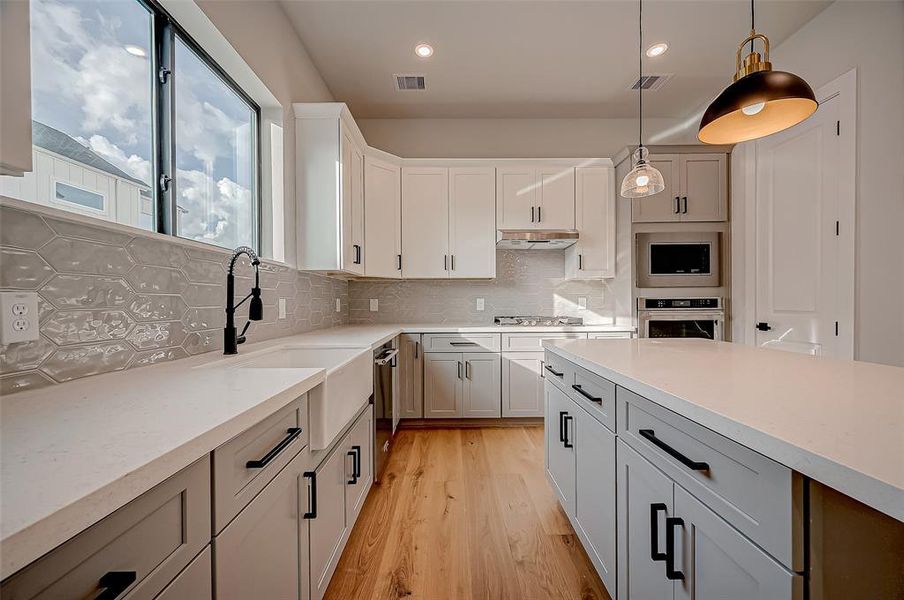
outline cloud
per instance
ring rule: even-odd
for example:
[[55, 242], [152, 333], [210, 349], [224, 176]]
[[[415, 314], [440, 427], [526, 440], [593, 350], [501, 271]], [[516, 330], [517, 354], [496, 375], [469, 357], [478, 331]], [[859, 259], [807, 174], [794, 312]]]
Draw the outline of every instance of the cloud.
[[94, 134], [87, 141], [83, 138], [76, 138], [81, 142], [112, 164], [134, 177], [150, 185], [151, 179], [151, 162], [133, 153], [127, 156], [123, 150], [102, 135]]

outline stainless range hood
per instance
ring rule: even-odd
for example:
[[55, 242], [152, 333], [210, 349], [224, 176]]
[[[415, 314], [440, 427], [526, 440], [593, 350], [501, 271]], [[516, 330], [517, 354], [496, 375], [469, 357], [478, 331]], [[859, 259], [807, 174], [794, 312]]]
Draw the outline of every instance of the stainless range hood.
[[533, 250], [542, 249], [555, 250], [567, 248], [577, 242], [579, 233], [575, 230], [498, 230], [496, 249], [523, 250]]

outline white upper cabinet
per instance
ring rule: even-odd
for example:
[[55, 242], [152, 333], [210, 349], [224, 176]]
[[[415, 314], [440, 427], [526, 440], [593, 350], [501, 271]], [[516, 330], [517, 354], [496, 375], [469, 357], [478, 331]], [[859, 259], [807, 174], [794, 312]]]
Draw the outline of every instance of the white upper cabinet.
[[365, 219], [364, 217], [366, 248], [365, 275], [370, 277], [391, 278], [402, 278], [402, 260], [401, 171], [399, 165], [367, 155], [365, 159], [364, 198]]
[[449, 170], [449, 206], [450, 276], [454, 278], [495, 278], [496, 194], [495, 168], [489, 167], [477, 167], [475, 168], [453, 168]]
[[662, 174], [666, 188], [655, 196], [632, 199], [632, 222], [715, 222], [728, 220], [727, 156], [720, 153], [700, 154], [672, 154], [650, 155], [650, 161]]
[[613, 167], [583, 167], [576, 169], [575, 184], [575, 224], [579, 234], [578, 242], [566, 250], [566, 276], [571, 279], [590, 279], [615, 277], [616, 204]]
[[364, 151], [366, 145], [346, 106], [341, 103], [294, 104], [296, 119], [296, 180], [297, 222], [296, 231], [298, 268], [304, 270], [335, 272], [363, 275], [365, 271], [364, 224]]
[[407, 278], [448, 278], [450, 270], [449, 257], [449, 186], [448, 169], [444, 168], [402, 167], [401, 171], [402, 185], [402, 236], [403, 276]]
[[497, 169], [497, 225], [499, 229], [544, 229], [569, 230], [575, 228], [575, 168], [568, 166], [547, 166], [522, 165], [501, 167]]
[[461, 168], [421, 167], [402, 167], [402, 274], [406, 278], [495, 278], [495, 169], [491, 167]]

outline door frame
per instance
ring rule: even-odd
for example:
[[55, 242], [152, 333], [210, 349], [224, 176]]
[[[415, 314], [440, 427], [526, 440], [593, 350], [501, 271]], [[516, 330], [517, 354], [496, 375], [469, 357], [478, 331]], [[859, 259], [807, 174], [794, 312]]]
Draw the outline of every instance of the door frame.
[[[838, 115], [844, 129], [840, 137], [838, 175], [838, 210], [840, 225], [840, 237], [838, 261], [838, 315], [852, 325], [839, 336], [839, 347], [847, 358], [855, 358], [855, 335], [856, 331], [855, 310], [855, 286], [857, 275], [855, 265], [856, 248], [857, 162], [857, 69], [853, 68], [816, 90], [817, 100], [820, 104], [838, 96]], [[736, 240], [734, 250], [740, 253], [744, 285], [744, 300], [742, 314], [735, 316], [743, 321], [743, 335], [735, 341], [752, 346], [756, 344], [755, 326], [757, 310], [756, 301], [757, 269], [756, 251], [757, 235], [757, 213], [758, 201], [756, 183], [757, 161], [757, 144], [753, 142], [744, 145], [743, 170], [743, 194], [747, 200], [744, 204], [744, 239]]]

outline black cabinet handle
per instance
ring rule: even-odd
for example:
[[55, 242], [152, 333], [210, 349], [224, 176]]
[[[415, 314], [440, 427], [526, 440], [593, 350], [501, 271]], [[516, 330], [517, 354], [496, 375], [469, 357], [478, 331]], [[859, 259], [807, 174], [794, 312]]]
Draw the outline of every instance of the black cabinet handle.
[[688, 200], [686, 195], [682, 199], [684, 204], [682, 212], [683, 214], [687, 214], [688, 212]]
[[681, 197], [677, 196], [673, 199], [675, 200], [675, 205], [674, 214], [679, 214], [680, 212], [680, 198]]
[[582, 254], [578, 254], [578, 270], [583, 270], [582, 259]]
[[669, 580], [683, 580], [684, 576], [683, 572], [675, 569], [675, 551], [674, 547], [675, 539], [675, 527], [683, 527], [683, 519], [676, 517], [666, 517], [666, 554], [665, 558], [666, 576]]
[[462, 379], [462, 365], [461, 361], [458, 361], [457, 366], [457, 373], [458, 379]]
[[530, 210], [531, 212], [531, 222], [534, 223], [535, 221], [535, 207], [531, 206]]
[[361, 264], [361, 246], [354, 243], [353, 247], [354, 253], [353, 264]]
[[758, 322], [756, 325], [756, 329], [760, 331], [764, 331], [764, 332], [773, 330], [772, 329], [772, 327], [766, 322]]
[[263, 468], [277, 456], [301, 434], [302, 429], [296, 427], [287, 429], [287, 435], [275, 446], [269, 451], [260, 460], [251, 460], [246, 462], [246, 468], [253, 469]]
[[451, 270], [454, 271], [455, 269], [455, 257], [454, 255], [450, 255], [450, 260]]
[[599, 397], [595, 397], [590, 394], [583, 389], [581, 385], [577, 384], [574, 384], [570, 387], [589, 400], [596, 403], [602, 404], [603, 398]]
[[476, 346], [479, 344], [478, 343], [470, 341], [452, 341], [448, 343], [452, 346]]
[[399, 254], [397, 256], [397, 265], [398, 263], [397, 269], [398, 271], [402, 271], [402, 256], [403, 255]]
[[542, 222], [542, 206], [538, 206], [537, 209], [537, 222], [540, 223]]
[[310, 488], [311, 492], [310, 501], [310, 511], [303, 514], [304, 519], [317, 519], [317, 483], [316, 472], [312, 471], [302, 473], [303, 477], [311, 479], [311, 484]]
[[556, 376], [560, 378], [564, 376], [564, 373], [555, 371], [551, 366], [547, 364], [545, 367], [546, 370]]
[[658, 516], [659, 512], [667, 513], [667, 505], [663, 503], [654, 503], [650, 505], [650, 519], [651, 545], [650, 556], [652, 561], [663, 561], [667, 559], [667, 554], [658, 550], [659, 546]]
[[470, 361], [465, 361], [465, 378], [470, 380], [471, 378], [470, 372], [471, 370], [470, 365]]
[[444, 270], [448, 270], [448, 255], [444, 255]]
[[574, 420], [573, 416], [566, 414], [563, 420], [564, 430], [564, 448], [573, 448], [573, 445], [569, 438], [568, 431], [568, 423]]
[[564, 419], [567, 412], [565, 411], [560, 411], [559, 416], [559, 434], [560, 442], [563, 443], [565, 442], [564, 427]]
[[361, 477], [361, 446], [355, 444], [352, 448], [356, 455], [354, 463], [354, 475], [357, 479]]
[[642, 429], [638, 431], [639, 435], [646, 439], [680, 462], [688, 468], [697, 471], [709, 471], [709, 465], [705, 462], [695, 461], [685, 456], [655, 436], [654, 430], [648, 429]]
[[347, 485], [354, 485], [358, 482], [356, 462], [356, 454], [353, 449], [347, 452], [347, 456], [350, 456], [352, 459], [352, 474], [351, 479], [347, 481]]
[[99, 595], [95, 596], [94, 600], [115, 600], [137, 580], [137, 572], [133, 571], [111, 571], [103, 575], [99, 581], [99, 586], [103, 591]]

